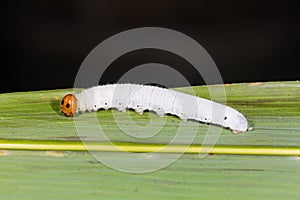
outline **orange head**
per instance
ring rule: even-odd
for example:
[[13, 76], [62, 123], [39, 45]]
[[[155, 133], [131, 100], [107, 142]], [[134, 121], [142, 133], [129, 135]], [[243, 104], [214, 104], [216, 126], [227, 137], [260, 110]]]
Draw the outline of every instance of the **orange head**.
[[75, 115], [77, 107], [77, 100], [75, 96], [71, 94], [67, 94], [67, 95], [63, 97], [60, 104], [60, 108], [61, 112], [65, 114], [67, 117]]

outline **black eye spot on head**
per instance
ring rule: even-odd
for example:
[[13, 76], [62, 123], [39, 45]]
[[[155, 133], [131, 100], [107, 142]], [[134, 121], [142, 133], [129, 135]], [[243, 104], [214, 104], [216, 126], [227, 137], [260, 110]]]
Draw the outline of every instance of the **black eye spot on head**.
[[64, 100], [62, 100], [61, 103], [61, 105], [64, 105]]
[[95, 104], [94, 107], [97, 107]]
[[66, 108], [69, 108], [70, 106], [70, 104], [68, 102], [66, 105]]
[[226, 117], [225, 115], [224, 120], [227, 120], [227, 116]]

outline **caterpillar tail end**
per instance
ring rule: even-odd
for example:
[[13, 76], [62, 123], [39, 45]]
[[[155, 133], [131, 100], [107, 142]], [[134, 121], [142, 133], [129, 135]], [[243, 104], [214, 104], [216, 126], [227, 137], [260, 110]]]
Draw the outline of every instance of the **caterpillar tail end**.
[[241, 133], [242, 133], [253, 130], [253, 127], [248, 127], [247, 129], [242, 131], [240, 130], [231, 130], [234, 135]]
[[65, 116], [70, 117], [74, 116], [76, 114], [77, 104], [77, 100], [75, 96], [71, 94], [66, 94], [68, 95], [65, 95], [62, 99], [60, 103], [60, 110]]

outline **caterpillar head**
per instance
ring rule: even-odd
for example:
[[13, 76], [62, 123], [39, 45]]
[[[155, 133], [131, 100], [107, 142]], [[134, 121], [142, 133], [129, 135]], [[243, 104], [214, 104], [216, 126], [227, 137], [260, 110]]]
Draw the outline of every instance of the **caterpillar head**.
[[75, 115], [77, 107], [77, 100], [75, 96], [71, 94], [68, 94], [64, 96], [61, 101], [60, 105], [60, 109], [63, 114], [64, 112], [64, 115], [68, 117], [71, 116]]

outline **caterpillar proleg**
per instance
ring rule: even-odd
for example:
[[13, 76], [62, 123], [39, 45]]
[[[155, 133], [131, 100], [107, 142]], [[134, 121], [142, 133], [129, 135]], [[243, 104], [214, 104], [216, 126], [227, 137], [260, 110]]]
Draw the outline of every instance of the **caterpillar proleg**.
[[141, 114], [146, 110], [152, 111], [162, 117], [166, 114], [169, 114], [177, 116], [183, 120], [191, 120], [218, 125], [230, 129], [235, 133], [249, 130], [247, 119], [238, 111], [228, 106], [223, 105], [210, 100], [194, 96], [173, 90], [149, 85], [127, 84], [109, 84], [85, 89], [79, 93], [73, 95], [69, 94], [63, 97], [60, 104], [61, 111], [67, 116], [73, 116], [79, 113], [87, 111], [96, 111], [100, 109], [108, 109], [115, 108], [123, 113], [128, 109], [132, 109]]

